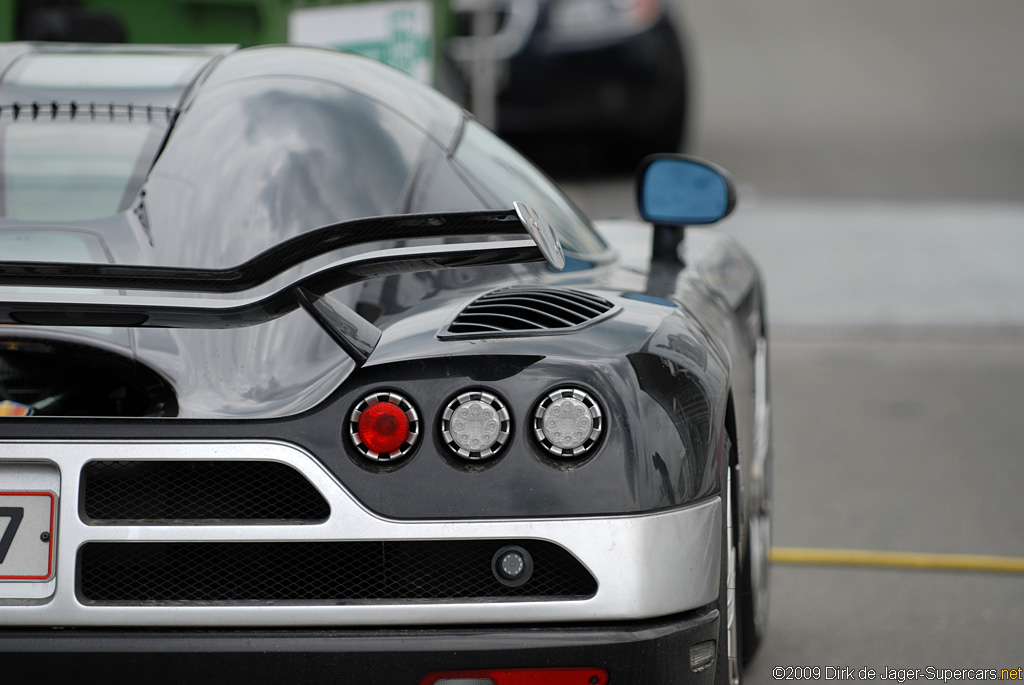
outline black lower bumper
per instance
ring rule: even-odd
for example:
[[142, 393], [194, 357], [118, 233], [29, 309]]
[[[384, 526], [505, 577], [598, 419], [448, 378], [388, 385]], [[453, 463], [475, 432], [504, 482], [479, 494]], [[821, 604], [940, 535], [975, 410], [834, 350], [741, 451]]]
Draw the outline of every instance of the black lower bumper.
[[437, 671], [500, 668], [592, 667], [608, 671], [609, 685], [713, 683], [714, 667], [692, 674], [689, 662], [690, 646], [718, 637], [719, 612], [712, 608], [676, 616], [636, 623], [587, 625], [358, 630], [274, 630], [196, 631], [139, 630], [125, 631], [71, 629], [0, 631], [0, 662], [5, 673], [24, 676], [11, 682], [52, 683], [88, 682], [158, 684], [169, 683], [321, 683], [373, 685], [416, 685], [424, 675]]

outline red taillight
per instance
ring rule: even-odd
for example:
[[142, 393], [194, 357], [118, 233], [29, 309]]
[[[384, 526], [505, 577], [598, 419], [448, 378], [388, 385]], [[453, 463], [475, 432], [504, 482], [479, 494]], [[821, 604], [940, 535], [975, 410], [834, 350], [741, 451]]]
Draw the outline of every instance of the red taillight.
[[404, 412], [396, 405], [389, 402], [379, 402], [364, 410], [358, 421], [358, 433], [363, 442], [374, 452], [386, 454], [398, 449], [405, 442], [409, 432], [408, 421]]
[[608, 673], [602, 669], [592, 668], [540, 668], [538, 669], [499, 669], [438, 672], [429, 674], [422, 679], [418, 685], [606, 685], [608, 681]]

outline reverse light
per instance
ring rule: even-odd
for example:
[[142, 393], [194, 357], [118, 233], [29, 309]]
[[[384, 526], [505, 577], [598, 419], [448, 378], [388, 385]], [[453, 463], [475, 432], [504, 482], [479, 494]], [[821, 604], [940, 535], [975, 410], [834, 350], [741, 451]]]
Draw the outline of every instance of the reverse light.
[[441, 424], [442, 438], [451, 450], [464, 459], [475, 461], [490, 458], [499, 452], [506, 443], [510, 435], [510, 415], [503, 402], [494, 395], [483, 391], [470, 391], [459, 395], [447, 405], [442, 415]]
[[560, 388], [550, 393], [540, 401], [534, 413], [533, 425], [535, 437], [548, 452], [558, 457], [565, 458], [580, 457], [592, 449], [597, 442], [603, 430], [603, 416], [599, 405], [589, 394], [578, 388]]
[[419, 685], [608, 685], [608, 674], [605, 670], [597, 668], [539, 668], [537, 669], [499, 669], [443, 672], [431, 673], [421, 679]]
[[365, 397], [354, 406], [349, 419], [349, 434], [357, 450], [369, 459], [381, 462], [395, 461], [409, 454], [415, 446], [419, 436], [419, 420], [417, 412], [408, 400], [396, 393], [388, 391], [381, 391]]

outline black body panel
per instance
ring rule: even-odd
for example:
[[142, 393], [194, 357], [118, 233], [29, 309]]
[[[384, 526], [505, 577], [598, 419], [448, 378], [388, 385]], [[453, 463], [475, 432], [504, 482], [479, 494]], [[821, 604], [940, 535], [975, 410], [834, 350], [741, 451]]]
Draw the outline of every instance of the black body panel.
[[[610, 368], [580, 367], [568, 359], [491, 355], [404, 362], [357, 370], [331, 399], [304, 415], [277, 420], [184, 422], [176, 419], [119, 421], [37, 418], [30, 421], [0, 420], [6, 440], [32, 440], [44, 432], [48, 439], [136, 441], [181, 439], [186, 433], [189, 440], [285, 440], [311, 451], [364, 506], [381, 515], [396, 519], [497, 518], [623, 514], [668, 509], [712, 495], [718, 490], [715, 444], [718, 430], [695, 443], [690, 433], [679, 434], [657, 401], [625, 392], [634, 383], [632, 366], [624, 358]], [[580, 462], [560, 462], [544, 452], [530, 434], [527, 420], [536, 400], [557, 386], [551, 379], [568, 375], [576, 385], [600, 396], [612, 418], [607, 434], [594, 455]], [[429, 427], [428, 436], [407, 461], [382, 467], [359, 457], [342, 430], [351, 407], [370, 390], [391, 388], [416, 401]], [[514, 418], [512, 445], [492, 461], [474, 465], [458, 460], [436, 437], [439, 412], [449, 398], [470, 388], [485, 389], [505, 398]]]
[[[537, 517], [624, 514], [670, 509], [716, 494], [719, 487], [718, 450], [727, 398], [728, 358], [692, 313], [677, 305], [652, 304], [608, 291], [595, 291], [622, 307], [617, 314], [571, 334], [467, 340], [440, 340], [437, 335], [451, 314], [452, 306], [424, 307], [386, 328], [377, 349], [364, 366], [353, 371], [330, 397], [313, 409], [291, 417], [242, 421], [120, 420], [34, 417], [31, 421], [0, 420], [8, 440], [37, 438], [42, 424], [49, 439], [138, 440], [210, 439], [215, 440], [286, 440], [309, 451], [330, 470], [363, 505], [384, 517], [404, 519]], [[396, 463], [378, 464], [360, 456], [344, 431], [351, 408], [370, 391], [394, 390], [414, 403], [426, 427], [425, 437], [409, 457]], [[578, 387], [596, 397], [608, 419], [604, 435], [594, 451], [581, 460], [559, 460], [548, 454], [533, 437], [530, 423], [537, 401], [555, 388]], [[493, 459], [469, 463], [458, 458], [441, 442], [438, 429], [442, 409], [451, 398], [468, 390], [485, 390], [503, 399], [513, 419], [510, 446]], [[700, 316], [709, 318], [716, 308], [708, 308]]]

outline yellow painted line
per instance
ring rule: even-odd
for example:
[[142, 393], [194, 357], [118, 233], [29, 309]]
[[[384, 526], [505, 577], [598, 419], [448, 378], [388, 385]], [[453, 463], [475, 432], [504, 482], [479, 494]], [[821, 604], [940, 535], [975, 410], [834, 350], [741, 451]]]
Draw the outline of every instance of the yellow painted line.
[[787, 564], [856, 566], [910, 569], [997, 572], [1024, 574], [1024, 558], [981, 555], [939, 554], [860, 550], [779, 547], [772, 547], [769, 559], [774, 563]]

